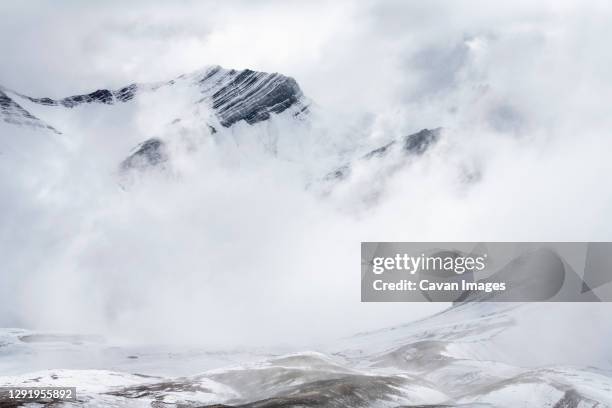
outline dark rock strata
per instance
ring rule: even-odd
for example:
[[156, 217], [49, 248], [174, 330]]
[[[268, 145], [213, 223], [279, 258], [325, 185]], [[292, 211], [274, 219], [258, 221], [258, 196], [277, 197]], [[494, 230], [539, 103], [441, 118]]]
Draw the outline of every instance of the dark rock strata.
[[[396, 140], [390, 142], [369, 152], [361, 157], [362, 160], [382, 159], [393, 149], [397, 146], [401, 146], [402, 152], [408, 156], [416, 156], [423, 155], [427, 150], [438, 142], [441, 136], [442, 128], [436, 128], [434, 129], [423, 129], [413, 134], [408, 135]], [[351, 172], [351, 164], [346, 164], [330, 172], [324, 179], [328, 181], [347, 179]]]
[[126, 102], [134, 98], [137, 90], [137, 84], [132, 84], [115, 91], [104, 89], [97, 90], [88, 94], [76, 95], [57, 100], [45, 97], [41, 98], [26, 97], [32, 102], [48, 106], [62, 106], [68, 108], [73, 108], [82, 104], [97, 103], [101, 103], [111, 105], [117, 102]]
[[156, 166], [165, 162], [169, 159], [165, 149], [165, 145], [162, 140], [155, 138], [151, 138], [137, 146], [134, 152], [127, 157], [121, 164], [121, 170], [126, 171], [132, 169], [144, 170], [149, 167]]
[[11, 98], [4, 92], [0, 89], [0, 119], [7, 123], [22, 126], [28, 126], [41, 129], [47, 129], [56, 133], [60, 133], [54, 128], [41, 120], [29, 112]]
[[[228, 81], [212, 95], [212, 105], [219, 117], [222, 126], [228, 127], [242, 120], [251, 125], [270, 118], [271, 113], [280, 113], [292, 106], [300, 103], [303, 95], [296, 81], [292, 78], [275, 73], [272, 74], [245, 70], [240, 72], [230, 71], [226, 74]], [[300, 106], [301, 111], [307, 106]]]
[[239, 71], [223, 69], [219, 66], [214, 66], [196, 74], [184, 75], [161, 84], [139, 86], [135, 83], [116, 90], [100, 89], [87, 94], [76, 95], [60, 99], [54, 99], [46, 97], [36, 98], [22, 95], [32, 102], [47, 106], [61, 106], [67, 108], [73, 108], [80, 105], [96, 103], [110, 105], [132, 101], [141, 92], [154, 92], [161, 88], [175, 85], [182, 81], [189, 81], [190, 85], [198, 87], [203, 97], [195, 103], [207, 102], [215, 112], [220, 124], [224, 127], [229, 127], [243, 120], [250, 125], [270, 119], [271, 115], [280, 113], [290, 108], [294, 108], [293, 115], [300, 116], [307, 112], [308, 106], [297, 82], [292, 78], [276, 73], [257, 72], [248, 69]]

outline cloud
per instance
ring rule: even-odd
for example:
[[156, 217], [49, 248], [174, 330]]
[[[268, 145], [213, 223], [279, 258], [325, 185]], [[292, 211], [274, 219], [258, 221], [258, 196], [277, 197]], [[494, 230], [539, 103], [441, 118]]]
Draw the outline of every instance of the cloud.
[[[3, 263], [0, 323], [55, 329], [100, 331], [129, 338], [203, 342], [213, 344], [289, 342], [313, 342], [365, 329], [412, 320], [440, 306], [359, 303], [359, 241], [494, 240], [607, 240], [612, 194], [600, 180], [610, 173], [609, 102], [612, 92], [609, 70], [612, 54], [600, 39], [607, 38], [610, 11], [605, 3], [521, 2], [502, 4], [431, 2], [258, 2], [106, 3], [86, 6], [69, 2], [1, 4], [6, 23], [0, 29], [0, 54], [8, 57], [0, 70], [2, 85], [36, 96], [61, 96], [142, 81], [166, 80], [209, 64], [282, 72], [295, 77], [315, 103], [312, 129], [304, 132], [280, 125], [273, 130], [295, 154], [288, 160], [273, 157], [249, 136], [264, 137], [273, 127], [232, 129], [231, 140], [204, 141], [198, 124], [187, 124], [180, 135], [168, 134], [162, 125], [167, 115], [186, 109], [186, 96], [140, 101], [108, 115], [100, 110], [53, 116], [51, 124], [67, 131], [55, 140], [5, 127], [0, 128], [1, 252]], [[357, 164], [354, 175], [326, 199], [303, 187], [321, 174], [389, 141], [420, 129], [445, 126], [443, 141], [420, 159], [395, 169]], [[134, 145], [153, 136], [176, 141], [171, 172], [146, 176], [128, 192], [117, 187], [116, 166]], [[375, 205], [365, 199], [374, 185], [381, 191]], [[194, 153], [183, 146], [199, 145]], [[314, 152], [298, 156], [310, 146]]]

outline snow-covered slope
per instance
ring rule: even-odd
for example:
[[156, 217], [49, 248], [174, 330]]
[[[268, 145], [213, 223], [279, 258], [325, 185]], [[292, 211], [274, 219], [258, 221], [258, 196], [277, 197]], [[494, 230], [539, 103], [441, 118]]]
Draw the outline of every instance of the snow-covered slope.
[[167, 81], [152, 83], [134, 83], [115, 89], [99, 89], [92, 92], [65, 97], [34, 97], [4, 88], [0, 92], [0, 117], [8, 127], [5, 134], [14, 126], [52, 133], [48, 138], [60, 140], [74, 150], [95, 146], [95, 166], [125, 175], [135, 171], [141, 173], [154, 168], [171, 169], [183, 152], [192, 152], [202, 145], [238, 145], [243, 155], [249, 155], [261, 150], [274, 157], [298, 164], [306, 169], [308, 180], [316, 180], [326, 191], [349, 178], [352, 167], [366, 162], [391, 174], [407, 162], [429, 150], [441, 139], [441, 129], [423, 129], [383, 144], [376, 140], [368, 140], [368, 128], [360, 120], [333, 117], [322, 111], [306, 96], [293, 78], [281, 74], [243, 70], [225, 69], [219, 66], [211, 66]]
[[[74, 350], [106, 349], [106, 360], [96, 362], [97, 370], [69, 369], [29, 372], [25, 365], [17, 370], [13, 366], [14, 375], [0, 377], [0, 385], [61, 386], [77, 386], [81, 406], [104, 406], [111, 403], [123, 406], [155, 406], [161, 402], [170, 406], [287, 407], [405, 407], [413, 406], [483, 407], [612, 407], [612, 350], [606, 342], [610, 328], [606, 321], [606, 309], [604, 304], [502, 304], [466, 303], [417, 322], [351, 337], [314, 351], [274, 354], [228, 354], [235, 362], [220, 361], [221, 353], [208, 355], [208, 364], [196, 350], [175, 350], [177, 367], [191, 356], [206, 371], [180, 376], [168, 376], [168, 367], [173, 364], [164, 353], [153, 354], [147, 349], [95, 346], [96, 338], [54, 337], [14, 330], [3, 334], [3, 365], [25, 353], [35, 353], [42, 360], [54, 349], [69, 346]], [[76, 359], [79, 367], [88, 366], [87, 361]]]
[[7, 125], [2, 132], [3, 136], [13, 132], [11, 125], [52, 133], [49, 138], [62, 135], [62, 140], [76, 149], [80, 146], [96, 146], [97, 166], [113, 171], [145, 170], [169, 159], [170, 151], [178, 149], [188, 150], [201, 143], [241, 143], [241, 140], [262, 145], [264, 149], [274, 153], [278, 152], [278, 126], [293, 129], [292, 133], [299, 133], [299, 124], [308, 117], [310, 103], [294, 79], [280, 74], [222, 68], [218, 66], [210, 66], [168, 81], [142, 84], [133, 83], [115, 90], [102, 88], [89, 93], [60, 98], [27, 96], [4, 88], [0, 88], [0, 120]]
[[58, 133], [55, 129], [38, 118], [26, 110], [7, 95], [0, 86], [0, 119], [6, 123], [14, 125], [36, 128], [51, 131]]

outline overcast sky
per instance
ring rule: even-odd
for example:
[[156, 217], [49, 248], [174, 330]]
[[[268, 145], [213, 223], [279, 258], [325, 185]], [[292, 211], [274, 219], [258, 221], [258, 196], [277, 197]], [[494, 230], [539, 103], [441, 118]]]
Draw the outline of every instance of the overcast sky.
[[[229, 68], [247, 68], [280, 72], [296, 77], [308, 94], [322, 103], [355, 104], [379, 108], [407, 98], [418, 98], [450, 88], [457, 79], [456, 74], [473, 58], [482, 58], [472, 75], [492, 75], [491, 80], [511, 80], [534, 72], [546, 90], [563, 75], [566, 81], [580, 81], [585, 74], [604, 74], [602, 63], [609, 63], [609, 54], [600, 42], [607, 37], [610, 7], [607, 1], [515, 1], [509, 2], [451, 1], [331, 1], [327, 2], [237, 1], [232, 2], [190, 1], [82, 2], [65, 0], [61, 1], [1, 2], [0, 11], [2, 18], [0, 52], [5, 62], [0, 69], [0, 84], [29, 94], [58, 96], [100, 87], [118, 87], [130, 82], [162, 80], [212, 64], [220, 64]], [[498, 73], [489, 72], [494, 63]]]

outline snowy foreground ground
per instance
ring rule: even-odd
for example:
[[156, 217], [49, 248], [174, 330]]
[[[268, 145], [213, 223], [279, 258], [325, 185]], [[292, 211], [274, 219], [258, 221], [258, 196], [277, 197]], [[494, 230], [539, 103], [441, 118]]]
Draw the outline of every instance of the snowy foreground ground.
[[[612, 407], [612, 347], [609, 343], [611, 328], [606, 318], [606, 304], [465, 304], [417, 322], [374, 332], [359, 334], [318, 350], [290, 353], [255, 350], [216, 352], [195, 349], [154, 347], [121, 347], [112, 345], [95, 336], [75, 336], [34, 333], [18, 329], [3, 329], [0, 341], [0, 386], [77, 386], [78, 402], [65, 402], [59, 406], [212, 407], [436, 407]], [[5, 401], [0, 406], [38, 406]]]

